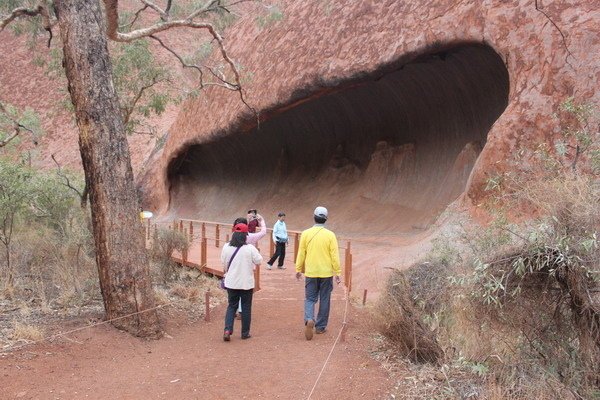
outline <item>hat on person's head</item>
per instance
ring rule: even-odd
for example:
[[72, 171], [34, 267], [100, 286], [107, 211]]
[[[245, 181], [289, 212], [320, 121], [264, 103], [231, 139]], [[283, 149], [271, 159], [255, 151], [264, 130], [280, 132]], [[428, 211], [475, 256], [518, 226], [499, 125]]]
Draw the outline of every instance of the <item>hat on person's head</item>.
[[243, 232], [248, 233], [248, 225], [241, 223], [237, 224], [236, 224], [234, 228], [234, 232]]
[[287, 215], [283, 212], [279, 212], [278, 215], [278, 217], [281, 217]]
[[328, 211], [325, 207], [319, 206], [315, 208], [314, 212], [314, 216], [326, 219], [328, 218]]
[[255, 209], [250, 209], [249, 211], [248, 209], [248, 214], [257, 214], [257, 210]]

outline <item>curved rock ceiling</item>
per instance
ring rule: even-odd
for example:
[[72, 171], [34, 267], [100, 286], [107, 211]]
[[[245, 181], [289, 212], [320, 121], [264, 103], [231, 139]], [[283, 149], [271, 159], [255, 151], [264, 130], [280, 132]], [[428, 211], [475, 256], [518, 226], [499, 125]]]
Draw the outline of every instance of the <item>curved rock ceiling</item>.
[[307, 93], [306, 98], [276, 110], [271, 118], [246, 132], [232, 131], [189, 147], [170, 163], [168, 175], [170, 190], [170, 212], [182, 217], [197, 217], [203, 215], [226, 221], [248, 208], [257, 208], [271, 215], [279, 210], [286, 210], [292, 226], [306, 224], [306, 218], [317, 203], [328, 206], [331, 213], [338, 216], [334, 221], [347, 232], [375, 232], [383, 230], [406, 230], [427, 225], [451, 202], [463, 192], [475, 161], [486, 142], [488, 131], [507, 106], [509, 90], [508, 72], [502, 60], [489, 46], [470, 44], [419, 56], [411, 62], [391, 69], [387, 67], [364, 78], [340, 83], [334, 91]]
[[267, 12], [262, 8], [244, 14], [225, 33], [228, 52], [243, 69], [245, 94], [249, 103], [261, 113], [261, 130], [254, 130], [255, 118], [243, 105], [237, 94], [213, 88], [184, 102], [163, 146], [148, 161], [139, 183], [145, 206], [168, 219], [182, 216], [227, 221], [252, 205], [269, 215], [285, 208], [291, 228], [304, 228], [317, 201], [333, 209], [331, 222], [338, 231], [373, 231], [379, 234], [427, 224], [466, 187], [465, 206], [472, 211], [485, 197], [484, 185], [490, 176], [513, 167], [510, 155], [522, 147], [533, 149], [560, 137], [560, 121], [553, 117], [563, 100], [571, 96], [582, 102], [600, 102], [600, 8], [596, 2], [580, 0], [569, 2], [539, 2], [537, 10], [532, 1], [514, 0], [499, 2], [361, 0], [357, 1], [277, 0], [281, 16], [265, 25], [256, 21]]

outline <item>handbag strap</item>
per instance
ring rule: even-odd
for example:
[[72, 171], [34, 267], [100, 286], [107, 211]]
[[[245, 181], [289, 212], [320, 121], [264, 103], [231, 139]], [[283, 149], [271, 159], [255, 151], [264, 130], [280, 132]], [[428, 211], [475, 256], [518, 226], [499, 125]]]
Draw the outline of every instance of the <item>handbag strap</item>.
[[236, 248], [236, 249], [230, 259], [227, 265], [227, 270], [229, 270], [231, 264], [234, 258], [243, 245], [241, 246]]
[[312, 241], [318, 234], [319, 233], [325, 228], [323, 227], [321, 227], [310, 239], [307, 243], [306, 248], [307, 246], [307, 252], [308, 250], [308, 246]]

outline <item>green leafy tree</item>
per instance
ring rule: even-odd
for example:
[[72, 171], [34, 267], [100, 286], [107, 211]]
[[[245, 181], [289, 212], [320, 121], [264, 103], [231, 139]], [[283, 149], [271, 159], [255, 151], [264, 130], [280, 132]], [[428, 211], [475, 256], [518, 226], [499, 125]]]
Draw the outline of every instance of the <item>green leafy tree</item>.
[[14, 283], [14, 273], [11, 261], [11, 252], [12, 241], [15, 230], [15, 226], [22, 213], [30, 204], [32, 193], [29, 183], [32, 177], [32, 172], [22, 165], [6, 160], [0, 158], [0, 242], [4, 247], [6, 266], [4, 275], [6, 279], [6, 286], [11, 287]]
[[[241, 100], [245, 103], [238, 70], [225, 48], [223, 39], [210, 19], [217, 13], [229, 12], [229, 6], [220, 0], [209, 0], [182, 18], [172, 14], [173, 0], [167, 0], [165, 4], [157, 4], [147, 0], [140, 0], [141, 6], [129, 23], [122, 24], [123, 19], [119, 17], [118, 0], [104, 0], [102, 8], [99, 0], [20, 0], [0, 1], [0, 31], [10, 24], [20, 24], [22, 20], [39, 24], [38, 30], [47, 32], [50, 45], [56, 29], [60, 31], [63, 64], [68, 84], [68, 88], [79, 132], [79, 144], [90, 201], [97, 263], [106, 316], [116, 326], [139, 336], [157, 337], [162, 334], [155, 308], [143, 231], [138, 219], [139, 200], [135, 189], [127, 140], [127, 125], [116, 88], [114, 70], [109, 53], [109, 40], [116, 43], [132, 43], [144, 39], [153, 40], [175, 57], [183, 67], [195, 71], [199, 78], [199, 88], [214, 85], [238, 92]], [[157, 35], [172, 28], [186, 28], [204, 31], [210, 35], [228, 69], [187, 63]], [[157, 22], [145, 27], [139, 27], [140, 21], [148, 21], [138, 17], [147, 11], [159, 17]], [[164, 99], [153, 97], [148, 110], [162, 110]], [[144, 47], [125, 49], [138, 55]]]

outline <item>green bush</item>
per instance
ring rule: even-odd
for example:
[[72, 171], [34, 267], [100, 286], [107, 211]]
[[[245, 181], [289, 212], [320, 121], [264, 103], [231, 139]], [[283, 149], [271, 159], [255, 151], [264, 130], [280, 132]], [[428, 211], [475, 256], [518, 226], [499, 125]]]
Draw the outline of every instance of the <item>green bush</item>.
[[172, 258], [174, 251], [178, 251], [181, 255], [188, 251], [189, 247], [189, 236], [177, 230], [165, 229], [159, 229], [156, 239], [152, 245], [152, 257], [155, 262], [157, 262], [158, 270], [158, 278], [165, 284], [173, 280], [177, 275], [177, 265]]
[[0, 245], [1, 285], [5, 296], [44, 306], [55, 305], [65, 306], [75, 302], [86, 301], [98, 295], [93, 242], [90, 230], [89, 210], [80, 208], [78, 194], [63, 184], [63, 178], [52, 172], [38, 172], [4, 157], [0, 157]]

